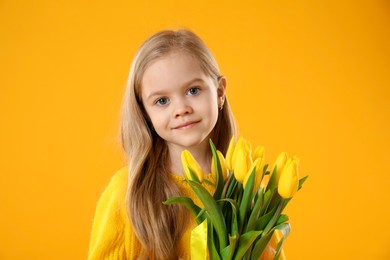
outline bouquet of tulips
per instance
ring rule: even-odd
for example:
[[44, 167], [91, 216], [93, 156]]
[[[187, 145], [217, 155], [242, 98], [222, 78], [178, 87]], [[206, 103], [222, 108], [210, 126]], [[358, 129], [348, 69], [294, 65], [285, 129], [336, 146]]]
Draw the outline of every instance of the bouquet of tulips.
[[[275, 247], [274, 259], [278, 259], [282, 251], [282, 247], [285, 239], [289, 233], [290, 229], [287, 215], [282, 214], [283, 210], [294, 195], [296, 191], [300, 189], [307, 176], [299, 180], [298, 171], [298, 157], [289, 158], [286, 153], [281, 153], [270, 172], [264, 158], [264, 147], [258, 147], [252, 151], [250, 143], [241, 137], [235, 144], [232, 138], [225, 158], [215, 147], [211, 140], [210, 144], [213, 157], [212, 162], [212, 175], [210, 179], [205, 178], [201, 168], [187, 149], [183, 151], [181, 159], [185, 173], [185, 179], [203, 204], [203, 208], [198, 207], [189, 197], [173, 197], [163, 203], [167, 204], [178, 203], [185, 205], [194, 216], [198, 224], [191, 234], [191, 251], [192, 259], [259, 259], [266, 248], [271, 238], [276, 231], [283, 235]], [[213, 185], [213, 192], [209, 192], [205, 185]]]

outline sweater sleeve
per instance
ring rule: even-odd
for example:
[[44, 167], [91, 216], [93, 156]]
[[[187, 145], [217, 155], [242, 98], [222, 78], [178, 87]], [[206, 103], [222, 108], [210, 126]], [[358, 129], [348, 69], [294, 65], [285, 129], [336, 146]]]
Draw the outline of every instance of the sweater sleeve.
[[101, 196], [98, 202], [92, 228], [89, 252], [88, 260], [95, 260], [99, 259], [112, 260], [126, 259], [126, 241], [130, 236], [128, 235], [129, 229], [128, 219], [126, 213], [125, 201], [127, 184], [127, 168], [121, 168], [112, 178], [109, 184]]

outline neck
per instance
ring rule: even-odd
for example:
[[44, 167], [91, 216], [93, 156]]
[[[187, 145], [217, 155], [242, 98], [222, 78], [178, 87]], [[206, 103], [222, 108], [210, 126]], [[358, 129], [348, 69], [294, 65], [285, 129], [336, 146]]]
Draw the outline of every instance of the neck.
[[172, 145], [168, 147], [169, 151], [170, 163], [171, 172], [176, 175], [183, 176], [183, 169], [181, 161], [181, 155], [182, 151], [187, 150], [191, 153], [202, 169], [205, 174], [211, 173], [211, 152], [208, 141], [207, 139], [206, 142], [201, 142], [203, 143], [193, 147], [181, 147]]

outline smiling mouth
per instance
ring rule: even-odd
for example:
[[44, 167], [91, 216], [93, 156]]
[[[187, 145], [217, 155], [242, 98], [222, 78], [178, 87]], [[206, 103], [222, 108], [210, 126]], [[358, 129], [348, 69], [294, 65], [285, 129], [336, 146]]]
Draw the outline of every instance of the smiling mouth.
[[181, 124], [174, 128], [176, 130], [182, 130], [191, 128], [196, 125], [199, 121], [188, 121], [190, 122], [186, 122], [182, 124]]

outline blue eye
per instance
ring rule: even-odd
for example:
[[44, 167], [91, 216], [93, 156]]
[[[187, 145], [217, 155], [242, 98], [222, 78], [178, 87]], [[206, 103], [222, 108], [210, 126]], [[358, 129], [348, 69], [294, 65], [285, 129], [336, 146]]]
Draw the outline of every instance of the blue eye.
[[159, 98], [158, 101], [157, 99], [155, 103], [158, 105], [162, 106], [167, 104], [169, 100], [167, 99], [169, 98], [162, 97], [164, 98]]
[[192, 95], [196, 95], [200, 92], [200, 88], [198, 87], [191, 87], [187, 92], [187, 94]]

